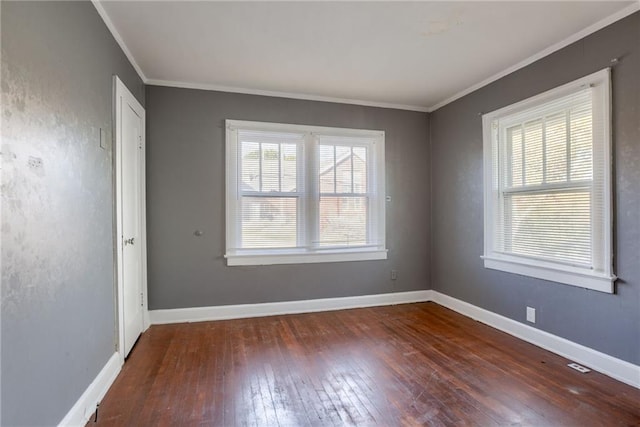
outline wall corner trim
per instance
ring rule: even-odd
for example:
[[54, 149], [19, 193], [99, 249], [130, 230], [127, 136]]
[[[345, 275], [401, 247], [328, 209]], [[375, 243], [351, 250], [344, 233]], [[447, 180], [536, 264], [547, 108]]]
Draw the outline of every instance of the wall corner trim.
[[122, 362], [120, 355], [117, 352], [112, 355], [103, 368], [63, 419], [58, 426], [84, 426], [96, 409], [97, 405], [107, 392], [121, 370]]
[[151, 324], [163, 324], [193, 322], [269, 316], [287, 314], [293, 314], [369, 307], [430, 301], [432, 297], [431, 290], [413, 291], [370, 295], [317, 299], [268, 303], [248, 304], [157, 310], [149, 310]]
[[640, 388], [640, 366], [625, 361], [563, 338], [508, 318], [476, 306], [433, 290], [431, 301], [513, 336], [583, 365], [633, 387]]

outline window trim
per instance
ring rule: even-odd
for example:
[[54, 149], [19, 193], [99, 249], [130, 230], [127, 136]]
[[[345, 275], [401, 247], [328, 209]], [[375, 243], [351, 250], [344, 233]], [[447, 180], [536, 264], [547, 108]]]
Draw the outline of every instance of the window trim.
[[[613, 238], [612, 215], [612, 181], [611, 92], [610, 69], [606, 68], [597, 72], [524, 100], [486, 114], [482, 115], [484, 167], [484, 252], [483, 259], [485, 268], [493, 269], [599, 291], [613, 294], [616, 277], [613, 273], [613, 257], [612, 244]], [[515, 115], [576, 92], [586, 86], [598, 89], [597, 95], [600, 99], [594, 103], [594, 115], [599, 114], [602, 121], [603, 157], [601, 166], [603, 183], [603, 214], [602, 247], [603, 267], [602, 271], [516, 255], [500, 253], [494, 250], [494, 240], [497, 215], [499, 191], [495, 187], [494, 167], [500, 168], [500, 163], [493, 165], [493, 152], [498, 149], [496, 136], [499, 130], [493, 129], [493, 122], [504, 117]], [[596, 104], [603, 106], [599, 111]]]
[[[228, 266], [286, 264], [375, 260], [387, 259], [386, 239], [385, 192], [385, 131], [368, 130], [236, 120], [226, 119], [225, 124], [226, 150], [225, 189], [226, 234], [225, 243], [225, 256]], [[248, 130], [282, 132], [296, 132], [305, 134], [300, 152], [301, 158], [298, 167], [298, 172], [302, 185], [299, 207], [300, 218], [298, 222], [298, 245], [302, 239], [308, 242], [317, 232], [316, 212], [310, 208], [319, 197], [318, 178], [314, 175], [319, 166], [313, 163], [318, 161], [317, 155], [309, 155], [308, 150], [317, 150], [318, 136], [338, 137], [366, 137], [375, 140], [371, 146], [371, 164], [375, 170], [368, 170], [369, 177], [375, 177], [371, 184], [374, 189], [365, 193], [371, 195], [370, 200], [376, 211], [370, 213], [370, 218], [375, 218], [375, 222], [370, 221], [369, 226], [379, 239], [377, 244], [336, 248], [306, 248], [302, 247], [270, 249], [235, 249], [231, 247], [238, 241], [239, 223], [236, 219], [240, 212], [238, 185], [239, 158], [238, 147], [238, 130]]]

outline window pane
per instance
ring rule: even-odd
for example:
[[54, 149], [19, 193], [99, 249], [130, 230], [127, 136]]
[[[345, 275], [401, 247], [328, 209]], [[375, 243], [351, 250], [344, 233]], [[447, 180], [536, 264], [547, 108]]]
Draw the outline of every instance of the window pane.
[[351, 165], [351, 147], [336, 146], [336, 193], [352, 193], [352, 185], [351, 174], [352, 170]]
[[368, 205], [368, 198], [363, 196], [357, 196], [355, 197], [321, 197], [320, 202], [320, 246], [343, 246], [362, 245], [367, 243], [367, 227]]
[[356, 193], [367, 193], [367, 151], [365, 147], [353, 147], [353, 183], [354, 189], [352, 190]]
[[260, 147], [259, 143], [251, 142], [242, 142], [241, 146], [242, 172], [242, 181], [240, 189], [243, 191], [260, 191], [260, 171], [259, 167]]
[[279, 168], [280, 154], [280, 144], [264, 143], [262, 145], [262, 187], [261, 191], [267, 192], [272, 191], [280, 191], [279, 180], [280, 172]]
[[543, 172], [542, 168], [543, 164], [543, 150], [542, 127], [542, 120], [538, 120], [524, 124], [525, 174], [524, 185], [538, 185], [542, 183], [543, 177]]
[[591, 198], [588, 190], [569, 191], [543, 194], [539, 193], [517, 193], [505, 195], [505, 207], [510, 213], [505, 224], [505, 251], [516, 254], [547, 258], [547, 259], [588, 265], [591, 261]]
[[297, 246], [297, 198], [293, 197], [242, 197], [242, 248], [270, 248], [293, 247]]
[[507, 186], [518, 187], [523, 185], [523, 179], [522, 175], [523, 171], [522, 134], [522, 126], [519, 125], [514, 127], [507, 129], [507, 142], [508, 146], [507, 150], [510, 155], [508, 164], [510, 169], [507, 175], [509, 182], [507, 182]]
[[592, 178], [592, 148], [593, 144], [592, 137], [592, 114], [590, 104], [582, 107], [571, 110], [570, 115], [571, 149], [571, 180], [588, 180]]
[[552, 183], [559, 182], [565, 182], [567, 179], [567, 140], [566, 117], [565, 112], [557, 115], [546, 117], [546, 182]]
[[319, 172], [320, 190], [321, 193], [335, 193], [335, 154], [334, 146], [330, 145], [320, 145], [320, 168]]
[[290, 192], [297, 191], [297, 146], [294, 144], [281, 144], [281, 192]]
[[367, 193], [367, 149], [364, 147], [357, 147], [330, 145], [320, 145], [320, 167], [319, 180], [321, 193]]

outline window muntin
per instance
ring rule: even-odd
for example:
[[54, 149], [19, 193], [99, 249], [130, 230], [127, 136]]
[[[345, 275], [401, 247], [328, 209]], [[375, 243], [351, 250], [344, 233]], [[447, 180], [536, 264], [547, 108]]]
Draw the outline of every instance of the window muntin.
[[246, 264], [335, 261], [386, 258], [384, 240], [384, 132], [329, 128], [227, 120], [227, 257], [229, 265]]
[[512, 106], [484, 115], [485, 153], [485, 267], [493, 268], [608, 292], [612, 291], [611, 247], [609, 105], [609, 73], [605, 70]]

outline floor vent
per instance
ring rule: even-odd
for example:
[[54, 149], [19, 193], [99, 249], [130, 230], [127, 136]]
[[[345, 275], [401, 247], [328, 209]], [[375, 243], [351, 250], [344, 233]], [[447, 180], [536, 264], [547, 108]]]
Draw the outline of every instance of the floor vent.
[[591, 370], [587, 368], [576, 363], [569, 363], [568, 366], [573, 369], [582, 373], [587, 373], [591, 371]]

